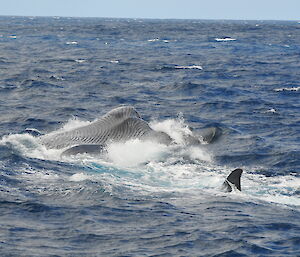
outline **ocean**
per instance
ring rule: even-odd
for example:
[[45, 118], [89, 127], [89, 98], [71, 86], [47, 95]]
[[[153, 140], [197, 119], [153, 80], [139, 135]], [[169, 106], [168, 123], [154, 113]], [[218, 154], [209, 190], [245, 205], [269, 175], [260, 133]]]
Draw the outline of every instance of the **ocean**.
[[[300, 256], [300, 23], [296, 21], [244, 21], [176, 20], [36, 17], [1, 17], [0, 18], [0, 256]], [[114, 108], [124, 105], [133, 106], [153, 129], [167, 132], [178, 144], [169, 146], [147, 141], [132, 140], [122, 143], [112, 143], [104, 154], [93, 156], [85, 154], [63, 157], [60, 150], [48, 149], [38, 141], [38, 135], [67, 130], [88, 124]], [[184, 145], [181, 139], [190, 127], [196, 132], [211, 127], [217, 127], [220, 132], [219, 138], [210, 144]], [[231, 170], [243, 168], [241, 181], [242, 191], [224, 192], [221, 186]]]

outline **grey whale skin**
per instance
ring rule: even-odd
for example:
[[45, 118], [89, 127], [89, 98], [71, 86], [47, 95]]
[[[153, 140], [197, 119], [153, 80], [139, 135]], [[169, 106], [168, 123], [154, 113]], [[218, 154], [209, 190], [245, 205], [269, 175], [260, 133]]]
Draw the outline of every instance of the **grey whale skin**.
[[165, 133], [151, 129], [147, 122], [141, 119], [137, 111], [132, 106], [122, 106], [112, 110], [97, 120], [88, 125], [73, 129], [68, 131], [52, 134], [44, 135], [40, 137], [40, 142], [48, 148], [60, 149], [70, 147], [72, 147], [64, 152], [67, 154], [88, 153], [95, 153], [102, 150], [106, 145], [112, 142], [124, 142], [130, 139], [153, 140], [167, 145], [171, 143], [172, 141], [171, 137]]
[[[60, 149], [70, 147], [61, 154], [66, 155], [72, 155], [82, 153], [97, 154], [104, 150], [106, 145], [112, 142], [124, 142], [130, 139], [136, 139], [149, 140], [168, 145], [172, 143], [172, 138], [164, 132], [152, 130], [147, 122], [141, 119], [141, 118], [137, 111], [132, 106], [122, 106], [112, 110], [97, 120], [88, 125], [73, 129], [72, 130], [58, 133], [45, 135], [39, 137], [40, 141], [48, 148]], [[223, 184], [223, 190], [230, 193], [234, 188], [241, 191], [241, 187], [240, 180], [242, 172], [242, 169], [234, 169], [226, 179]], [[211, 128], [201, 135], [204, 142], [209, 143], [213, 141], [218, 133], [217, 128]], [[185, 139], [187, 144], [200, 144], [201, 142], [196, 136], [189, 136]]]
[[[112, 110], [97, 120], [88, 125], [73, 129], [68, 131], [40, 136], [39, 138], [42, 144], [51, 149], [57, 149], [68, 148], [63, 154], [69, 155], [81, 153], [100, 153], [110, 142], [124, 142], [131, 139], [151, 140], [152, 141], [167, 145], [173, 143], [173, 139], [169, 135], [164, 132], [153, 130], [146, 121], [142, 119], [137, 111], [131, 106], [121, 106]], [[204, 142], [209, 143], [213, 141], [218, 133], [216, 128], [208, 128], [200, 137], [202, 141], [198, 137], [190, 135], [185, 137], [185, 142], [187, 145], [196, 144], [200, 144]]]

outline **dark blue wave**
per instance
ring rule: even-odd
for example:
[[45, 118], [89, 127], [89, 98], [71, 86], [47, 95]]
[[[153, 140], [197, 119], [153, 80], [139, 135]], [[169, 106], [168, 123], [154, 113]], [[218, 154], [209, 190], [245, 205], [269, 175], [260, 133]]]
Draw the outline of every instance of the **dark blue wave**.
[[[133, 105], [146, 120], [176, 118], [180, 112], [196, 133], [208, 127], [218, 127], [221, 132], [217, 141], [202, 147], [214, 156], [212, 165], [219, 167], [244, 167], [245, 173], [279, 181], [286, 176], [298, 182], [300, 167], [299, 67], [300, 39], [298, 22], [169, 20], [155, 20], [12, 17], [0, 17], [0, 137], [27, 133], [32, 128], [44, 133], [58, 129], [72, 117], [76, 116], [81, 120], [93, 120], [120, 104]], [[142, 179], [145, 174], [110, 168], [105, 166], [88, 166], [65, 162], [30, 158], [11, 142], [0, 145], [0, 256], [9, 256], [300, 256], [299, 239], [300, 220], [299, 206], [292, 202], [299, 197], [299, 188], [295, 185], [279, 194], [291, 200], [290, 205], [279, 205], [244, 197], [219, 195], [217, 191], [193, 190], [186, 193], [160, 190], [144, 195], [149, 185], [140, 184], [138, 190], [129, 183], [131, 178]], [[75, 180], [73, 176], [82, 173], [88, 178]], [[196, 165], [188, 160], [179, 159], [178, 163], [186, 161], [186, 165]], [[237, 40], [231, 41], [217, 41], [227, 37]], [[269, 198], [278, 196], [270, 190]]]

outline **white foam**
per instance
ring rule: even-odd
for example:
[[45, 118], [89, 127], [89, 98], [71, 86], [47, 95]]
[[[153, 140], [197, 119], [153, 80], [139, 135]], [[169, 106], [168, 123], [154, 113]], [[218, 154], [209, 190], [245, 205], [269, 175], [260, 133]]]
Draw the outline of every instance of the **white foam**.
[[51, 77], [57, 80], [65, 81], [63, 80], [66, 80], [62, 77], [56, 75], [52, 75]]
[[159, 38], [156, 38], [147, 40], [149, 42], [155, 42], [159, 41]]
[[77, 45], [79, 43], [76, 41], [69, 41], [65, 43], [68, 45]]
[[249, 197], [253, 197], [253, 198], [275, 203], [291, 205], [300, 205], [300, 197], [293, 195], [299, 188], [300, 182], [300, 178], [290, 175], [285, 176], [267, 177], [257, 174], [249, 174], [245, 173], [242, 178], [242, 184], [243, 192]]
[[83, 63], [87, 61], [84, 59], [76, 59], [75, 62], [79, 63]]
[[122, 167], [130, 167], [135, 166], [151, 161], [161, 158], [163, 154], [166, 150], [167, 146], [159, 144], [154, 142], [148, 141], [141, 141], [137, 139], [133, 139], [135, 140], [130, 140], [124, 143], [114, 143], [110, 144], [107, 148], [107, 157], [115, 164]]
[[26, 131], [30, 131], [35, 132], [38, 134], [42, 134], [38, 129], [32, 128], [26, 128]]
[[166, 133], [172, 137], [178, 145], [179, 144], [184, 144], [184, 136], [188, 135], [192, 135], [191, 131], [185, 123], [184, 119], [183, 118], [181, 114], [177, 119], [169, 119], [162, 121], [151, 121], [149, 125], [153, 129], [157, 131], [161, 131]]
[[228, 37], [224, 37], [226, 38], [215, 38], [215, 41], [220, 42], [235, 41], [236, 39]]
[[176, 69], [194, 69], [203, 70], [203, 67], [199, 65], [192, 65], [190, 66], [175, 66]]
[[210, 153], [198, 147], [194, 146], [187, 148], [187, 152], [192, 160], [197, 160], [209, 162], [212, 162], [213, 159]]
[[274, 108], [272, 108], [268, 110], [267, 109], [266, 113], [276, 113], [278, 111]]
[[14, 134], [5, 136], [0, 140], [0, 144], [4, 145], [9, 144], [17, 151], [24, 155], [29, 157], [32, 158], [42, 159], [53, 160], [59, 160], [63, 149], [48, 149], [44, 146], [40, 144], [37, 138], [32, 136], [28, 134]]
[[82, 181], [87, 180], [91, 177], [84, 173], [77, 173], [73, 175], [69, 178], [69, 180], [74, 182], [78, 182]]
[[300, 90], [300, 86], [298, 87], [293, 87], [287, 88], [289, 87], [281, 88], [274, 89], [274, 91], [278, 92], [287, 91], [299, 91]]
[[[9, 144], [17, 151], [26, 156], [33, 158], [49, 160], [61, 160], [61, 153], [66, 149], [48, 149], [43, 145], [40, 142], [38, 138], [33, 136], [29, 134], [12, 134], [3, 136], [0, 140], [0, 144], [4, 145]], [[48, 134], [54, 134], [62, 132], [71, 130], [75, 128], [90, 124], [90, 122], [80, 120], [74, 117], [67, 122], [63, 127]]]
[[[149, 141], [131, 140], [124, 143], [113, 143], [107, 147], [107, 154], [100, 156], [77, 155], [72, 157], [61, 158], [62, 150], [48, 149], [39, 143], [38, 139], [28, 134], [17, 134], [4, 136], [0, 140], [0, 144], [8, 145], [23, 155], [33, 158], [77, 163], [91, 169], [94, 173], [84, 172], [78, 172], [70, 176], [62, 176], [54, 172], [42, 171], [37, 177], [39, 181], [64, 179], [78, 183], [87, 180], [100, 180], [110, 193], [118, 187], [131, 191], [135, 194], [150, 195], [154, 193], [175, 192], [195, 194], [201, 189], [209, 194], [222, 195], [221, 186], [233, 168], [221, 167], [214, 163], [213, 154], [200, 146], [184, 146], [184, 135], [192, 134], [181, 115], [179, 118], [160, 121], [152, 121], [150, 124], [152, 128], [168, 133], [178, 144], [168, 146]], [[279, 204], [300, 206], [300, 199], [296, 192], [299, 188], [300, 179], [292, 175], [284, 176], [267, 177], [258, 174], [260, 169], [249, 170], [241, 166], [244, 170], [241, 181], [242, 187], [242, 192], [226, 194], [227, 197], [237, 197], [241, 200], [249, 201], [265, 201]], [[65, 131], [90, 123], [76, 119], [71, 119], [58, 131]], [[28, 172], [32, 171], [28, 168]]]
[[69, 131], [73, 129], [87, 125], [88, 125], [92, 122], [88, 121], [84, 121], [80, 120], [76, 117], [72, 117], [71, 119], [60, 128], [57, 130], [50, 133], [50, 134], [55, 133]]

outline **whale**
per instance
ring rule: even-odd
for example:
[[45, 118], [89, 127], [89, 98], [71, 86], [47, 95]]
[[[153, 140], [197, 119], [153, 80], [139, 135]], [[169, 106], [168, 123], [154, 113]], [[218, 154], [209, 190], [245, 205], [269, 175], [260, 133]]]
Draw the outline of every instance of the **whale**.
[[[61, 155], [73, 155], [85, 153], [92, 154], [98, 154], [104, 151], [107, 145], [114, 142], [125, 142], [131, 139], [137, 139], [154, 141], [161, 144], [169, 145], [176, 142], [166, 133], [161, 131], [156, 131], [151, 128], [147, 122], [143, 120], [138, 112], [131, 106], [120, 106], [110, 111], [97, 120], [87, 125], [67, 131], [51, 133], [45, 135], [34, 129], [26, 129], [27, 132], [34, 131], [32, 132], [41, 134], [38, 138], [42, 144], [51, 149], [65, 149]], [[220, 133], [219, 129], [215, 127], [210, 128], [206, 128], [201, 136], [202, 141], [197, 137], [193, 135], [186, 135], [185, 142], [191, 145], [201, 143], [210, 143], [214, 141]], [[231, 192], [235, 190], [241, 191], [241, 177], [243, 170], [239, 168], [232, 171], [227, 177], [222, 185], [222, 190], [226, 192]]]
[[137, 111], [131, 106], [121, 106], [110, 111], [99, 119], [87, 125], [67, 131], [56, 133], [52, 133], [40, 136], [39, 139], [41, 143], [49, 149], [59, 149], [68, 148], [64, 153], [66, 154], [93, 153], [100, 151], [106, 147], [109, 143], [116, 142], [124, 142], [133, 139], [149, 140], [168, 145], [173, 141], [169, 135], [161, 131], [156, 131], [151, 128], [147, 122], [142, 119]]
[[[139, 139], [145, 141], [151, 141], [166, 145], [174, 144], [175, 143], [171, 136], [162, 131], [157, 131], [151, 128], [147, 122], [141, 118], [141, 116], [133, 106], [121, 106], [116, 108], [115, 108], [93, 122], [87, 125], [67, 131], [51, 133], [39, 137], [40, 142], [48, 149], [65, 149], [62, 155], [74, 155], [82, 153], [94, 154], [101, 153], [110, 144], [114, 142], [125, 142], [132, 139]], [[218, 133], [217, 133], [216, 128], [209, 128], [211, 129], [206, 129], [202, 136], [187, 135], [185, 139], [186, 144], [192, 145], [212, 142]]]
[[227, 192], [231, 192], [235, 190], [241, 191], [241, 176], [243, 172], [244, 171], [240, 168], [236, 168], [238, 169], [233, 170], [227, 177], [224, 182], [222, 186], [223, 191]]

